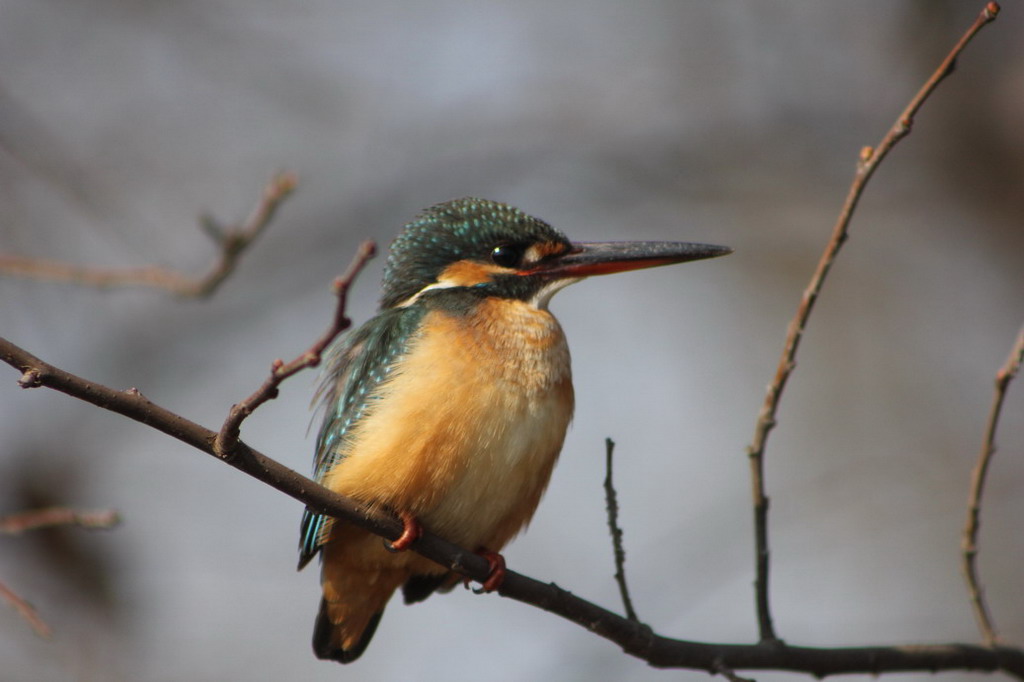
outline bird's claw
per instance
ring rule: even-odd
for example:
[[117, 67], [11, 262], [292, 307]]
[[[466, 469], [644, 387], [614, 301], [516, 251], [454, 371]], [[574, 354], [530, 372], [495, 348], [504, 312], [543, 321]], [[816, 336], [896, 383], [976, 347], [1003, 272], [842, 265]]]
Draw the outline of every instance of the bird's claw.
[[422, 536], [422, 526], [415, 517], [409, 512], [399, 512], [398, 516], [400, 517], [403, 523], [403, 530], [400, 536], [393, 542], [384, 541], [385, 550], [395, 553], [408, 550], [414, 542]]
[[[499, 588], [504, 581], [506, 574], [506, 563], [504, 558], [501, 554], [483, 548], [479, 548], [475, 553], [487, 560], [489, 567], [489, 573], [487, 579], [483, 581], [482, 587], [473, 589], [473, 592], [477, 594], [493, 592]], [[465, 583], [468, 587], [469, 580], [468, 578]]]

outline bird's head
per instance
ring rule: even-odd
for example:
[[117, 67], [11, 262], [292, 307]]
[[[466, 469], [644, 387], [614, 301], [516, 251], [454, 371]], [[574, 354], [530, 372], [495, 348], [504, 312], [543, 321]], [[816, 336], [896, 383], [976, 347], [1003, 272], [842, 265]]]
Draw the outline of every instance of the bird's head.
[[391, 245], [385, 269], [381, 307], [385, 309], [410, 305], [429, 292], [448, 289], [470, 290], [480, 295], [523, 300], [543, 309], [558, 290], [585, 277], [714, 257], [731, 253], [729, 247], [679, 242], [622, 242], [574, 243], [546, 223], [506, 204], [477, 198], [463, 198], [439, 204], [427, 209], [405, 227]]

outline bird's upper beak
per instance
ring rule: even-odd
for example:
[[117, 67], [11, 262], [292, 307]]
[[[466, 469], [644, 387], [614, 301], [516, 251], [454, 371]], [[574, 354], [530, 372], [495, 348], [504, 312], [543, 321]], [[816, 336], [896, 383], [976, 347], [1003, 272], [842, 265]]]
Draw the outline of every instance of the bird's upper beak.
[[573, 248], [564, 254], [538, 263], [523, 274], [533, 274], [544, 275], [553, 279], [576, 278], [613, 273], [710, 258], [726, 255], [733, 251], [729, 247], [698, 243], [676, 242], [638, 242], [605, 242], [573, 243]]

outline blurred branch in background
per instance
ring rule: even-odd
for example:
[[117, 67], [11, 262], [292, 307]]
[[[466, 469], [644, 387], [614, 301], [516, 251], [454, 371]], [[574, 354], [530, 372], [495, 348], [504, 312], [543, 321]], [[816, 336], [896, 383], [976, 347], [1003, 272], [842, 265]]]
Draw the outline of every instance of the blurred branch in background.
[[52, 633], [50, 626], [44, 621], [33, 606], [21, 597], [0, 580], [0, 595], [32, 628], [38, 636], [45, 638], [49, 638]]
[[996, 630], [980, 584], [976, 562], [978, 552], [977, 539], [980, 526], [980, 518], [983, 490], [988, 470], [995, 451], [995, 435], [1009, 384], [1019, 371], [1024, 357], [1024, 327], [1022, 327], [1006, 361], [996, 374], [994, 396], [987, 422], [981, 450], [972, 473], [967, 510], [967, 518], [963, 532], [961, 545], [962, 553], [961, 564], [973, 610], [980, 630], [987, 645], [994, 646], [998, 640]]
[[88, 511], [80, 511], [66, 508], [55, 507], [43, 509], [25, 511], [0, 517], [0, 533], [14, 535], [28, 531], [60, 525], [69, 526], [75, 526], [91, 529], [109, 529], [119, 524], [121, 520], [119, 514], [114, 510]]
[[[58, 526], [75, 526], [90, 529], [108, 529], [120, 524], [120, 516], [115, 510], [89, 511], [81, 511], [65, 508], [52, 507], [43, 509], [31, 510], [10, 514], [0, 517], [0, 534], [15, 535], [29, 531]], [[48, 638], [52, 633], [51, 629], [32, 605], [0, 580], [0, 596], [10, 604], [34, 630], [41, 637]]]
[[0, 252], [0, 274], [101, 288], [128, 287], [150, 287], [162, 289], [182, 298], [206, 298], [213, 294], [234, 270], [242, 254], [255, 240], [271, 221], [280, 205], [295, 189], [298, 180], [293, 173], [279, 173], [265, 187], [261, 197], [246, 220], [236, 226], [224, 227], [209, 216], [203, 216], [200, 221], [201, 227], [217, 245], [219, 252], [217, 259], [205, 275], [197, 276], [188, 275], [179, 271], [156, 266], [119, 269], [86, 267], [58, 261], [30, 258]]

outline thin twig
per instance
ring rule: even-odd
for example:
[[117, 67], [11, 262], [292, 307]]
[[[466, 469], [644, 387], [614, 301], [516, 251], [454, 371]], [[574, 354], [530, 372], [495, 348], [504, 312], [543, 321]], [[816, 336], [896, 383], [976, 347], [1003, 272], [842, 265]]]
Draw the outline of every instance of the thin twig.
[[[956, 643], [926, 645], [817, 648], [793, 646], [777, 642], [750, 644], [724, 644], [686, 641], [656, 635], [648, 626], [621, 616], [577, 596], [553, 584], [540, 582], [509, 569], [498, 593], [556, 614], [620, 646], [625, 652], [660, 668], [686, 668], [716, 672], [723, 666], [733, 670], [757, 669], [805, 672], [818, 677], [834, 674], [956, 670], [1004, 671], [1024, 681], [1024, 649], [1006, 646], [985, 647]], [[25, 388], [45, 386], [145, 424], [215, 457], [212, 444], [218, 434], [151, 402], [136, 391], [118, 391], [55, 367], [0, 337], [0, 359], [20, 371]], [[330, 515], [393, 541], [401, 535], [404, 526], [396, 517], [375, 512], [326, 488], [239, 442], [236, 455], [224, 462], [303, 503], [314, 512]], [[410, 550], [481, 583], [487, 580], [492, 570], [486, 559], [426, 531]]]
[[997, 372], [993, 399], [988, 418], [982, 445], [976, 464], [972, 472], [967, 508], [967, 516], [962, 536], [961, 551], [961, 566], [966, 582], [972, 608], [985, 643], [990, 646], [995, 646], [998, 640], [995, 627], [981, 587], [976, 564], [976, 558], [978, 551], [977, 540], [980, 524], [980, 516], [983, 491], [989, 466], [996, 450], [995, 435], [1009, 384], [1018, 373], [1024, 360], [1024, 327], [1022, 327], [1006, 362]]
[[756, 567], [755, 598], [760, 637], [763, 642], [777, 640], [771, 617], [768, 588], [769, 558], [767, 521], [769, 504], [764, 482], [764, 453], [769, 432], [776, 424], [776, 412], [782, 392], [796, 364], [795, 358], [808, 319], [830, 269], [848, 234], [848, 225], [867, 183], [879, 165], [897, 143], [910, 132], [917, 112], [943, 79], [953, 71], [957, 58], [974, 36], [987, 24], [995, 19], [1000, 9], [998, 3], [990, 2], [914, 97], [876, 147], [864, 147], [861, 152], [855, 175], [829, 241], [804, 292], [798, 309], [788, 328], [786, 340], [774, 378], [769, 386], [757, 420], [753, 441], [747, 451], [751, 469], [753, 506], [754, 510]]
[[224, 228], [208, 217], [201, 219], [202, 226], [215, 242], [219, 250], [217, 259], [203, 276], [194, 276], [172, 269], [156, 266], [129, 268], [104, 268], [81, 266], [65, 262], [0, 253], [0, 273], [44, 281], [69, 283], [100, 288], [131, 287], [141, 286], [162, 289], [182, 298], [205, 298], [210, 296], [234, 270], [241, 255], [262, 232], [272, 219], [280, 205], [295, 189], [298, 180], [293, 173], [280, 173], [265, 186], [260, 199], [246, 220], [238, 227]]
[[721, 675], [730, 682], [757, 682], [753, 679], [739, 676], [732, 668], [730, 668], [720, 661], [717, 661], [713, 672]]
[[639, 621], [631, 599], [624, 569], [625, 555], [622, 539], [622, 531], [618, 524], [618, 512], [617, 495], [613, 482], [613, 453], [615, 444], [610, 438], [606, 438], [606, 474], [604, 485], [609, 529], [612, 541], [616, 571], [614, 576], [620, 592], [627, 618], [632, 621]]
[[67, 508], [54, 507], [20, 512], [0, 517], [0, 534], [19, 534], [24, 532], [48, 527], [73, 525], [89, 529], [109, 529], [119, 524], [121, 520], [120, 516], [116, 510], [82, 511]]
[[335, 279], [332, 286], [337, 302], [331, 325], [312, 346], [297, 358], [286, 364], [280, 359], [276, 359], [271, 365], [270, 375], [256, 391], [238, 404], [233, 405], [214, 443], [214, 450], [220, 458], [230, 458], [239, 442], [241, 423], [262, 404], [277, 397], [280, 384], [286, 379], [304, 369], [319, 365], [324, 351], [339, 334], [351, 325], [351, 321], [345, 314], [348, 291], [357, 276], [376, 253], [374, 241], [367, 240], [361, 244], [348, 269], [343, 275]]
[[0, 580], [0, 596], [12, 607], [16, 610], [19, 614], [33, 629], [37, 635], [43, 638], [50, 638], [52, 631], [48, 625], [39, 615], [33, 606], [23, 599]]

